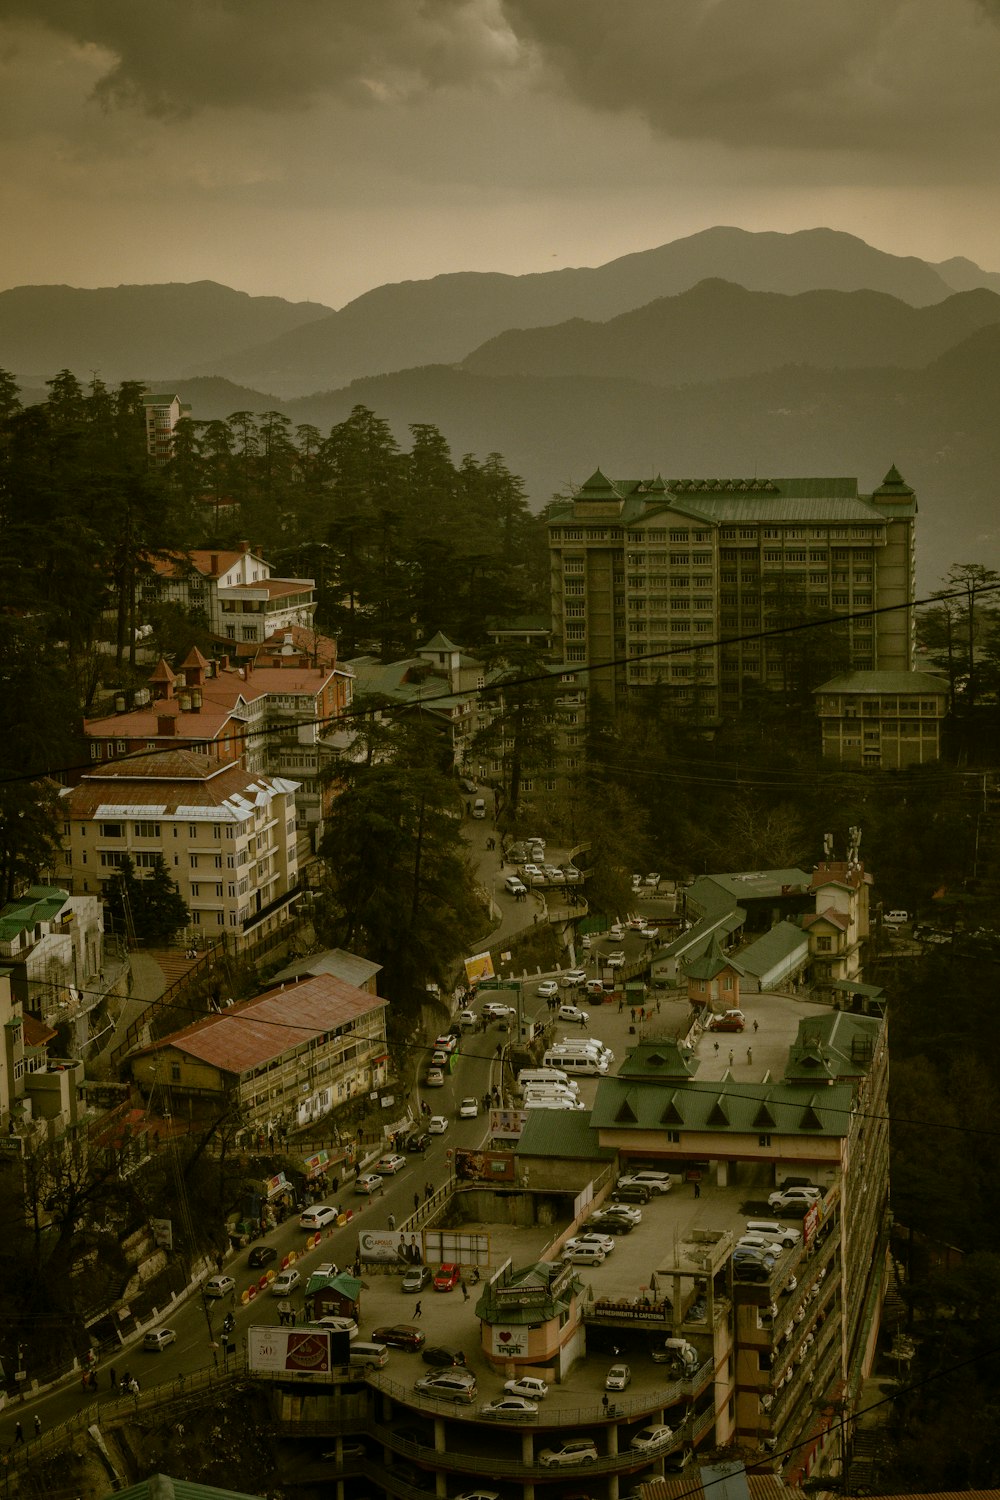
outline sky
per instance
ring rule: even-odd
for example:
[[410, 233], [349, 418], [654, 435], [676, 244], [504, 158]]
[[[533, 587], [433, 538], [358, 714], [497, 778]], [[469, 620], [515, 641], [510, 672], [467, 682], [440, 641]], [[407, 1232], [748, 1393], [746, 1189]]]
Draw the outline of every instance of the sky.
[[882, 250], [937, 260], [964, 254], [990, 271], [1000, 268], [1000, 0], [438, 0], [174, 0], [154, 7], [131, 0], [0, 0], [0, 287], [57, 282], [86, 286], [211, 279], [242, 290], [339, 306], [374, 285], [459, 270], [526, 272], [600, 263], [720, 224], [784, 232], [824, 225], [858, 235]]

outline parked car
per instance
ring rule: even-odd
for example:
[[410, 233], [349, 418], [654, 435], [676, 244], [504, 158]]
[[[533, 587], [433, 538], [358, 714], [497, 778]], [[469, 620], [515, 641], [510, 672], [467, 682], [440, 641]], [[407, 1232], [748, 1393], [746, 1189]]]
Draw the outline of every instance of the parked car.
[[659, 872], [650, 872], [645, 876], [644, 885], [649, 888], [657, 888], [661, 878]]
[[516, 896], [527, 892], [527, 888], [522, 880], [516, 876], [507, 876], [504, 883], [506, 892]]
[[615, 1241], [613, 1237], [603, 1232], [595, 1231], [570, 1238], [565, 1242], [564, 1250], [586, 1245], [594, 1245], [601, 1249], [606, 1255], [611, 1253], [615, 1248]]
[[652, 1195], [650, 1187], [645, 1183], [638, 1182], [627, 1179], [620, 1179], [612, 1195], [612, 1208], [616, 1207], [623, 1202], [647, 1204]]
[[336, 1222], [340, 1212], [337, 1206], [322, 1204], [311, 1206], [303, 1211], [299, 1218], [299, 1227], [310, 1232], [324, 1228]]
[[145, 1333], [143, 1340], [143, 1349], [148, 1352], [161, 1352], [176, 1340], [177, 1332], [167, 1327]]
[[792, 1210], [805, 1214], [809, 1207], [823, 1196], [820, 1188], [814, 1187], [797, 1186], [780, 1189], [770, 1193], [767, 1201], [770, 1208], [786, 1212]]
[[313, 1320], [308, 1326], [320, 1328], [333, 1332], [342, 1334], [346, 1333], [349, 1339], [356, 1339], [359, 1329], [357, 1322], [354, 1318], [344, 1315], [327, 1314]]
[[420, 1328], [410, 1324], [399, 1324], [379, 1327], [373, 1330], [371, 1337], [375, 1342], [381, 1342], [396, 1348], [414, 1351], [422, 1349], [426, 1342], [426, 1335]]
[[393, 1153], [380, 1157], [375, 1166], [375, 1173], [383, 1175], [395, 1175], [407, 1165], [405, 1156]]
[[420, 1377], [415, 1383], [414, 1389], [421, 1393], [457, 1402], [471, 1403], [477, 1398], [478, 1390], [474, 1375], [468, 1372], [457, 1371], [445, 1373], [439, 1373]]
[[505, 1381], [503, 1389], [506, 1393], [524, 1397], [536, 1401], [543, 1399], [547, 1396], [549, 1388], [547, 1382], [539, 1377], [524, 1376], [519, 1378]]
[[540, 999], [551, 999], [556, 997], [559, 992], [559, 987], [556, 981], [552, 980], [541, 981], [537, 986], [537, 994]]
[[585, 1223], [585, 1233], [593, 1233], [622, 1235], [631, 1233], [635, 1226], [632, 1220], [618, 1217], [612, 1213], [601, 1213], [595, 1215]]
[[277, 1250], [272, 1245], [257, 1245], [251, 1249], [248, 1259], [248, 1266], [253, 1269], [259, 1269], [273, 1261], [277, 1258]]
[[513, 1008], [499, 1002], [486, 1002], [482, 1008], [482, 1014], [489, 1021], [504, 1020], [515, 1013]]
[[235, 1280], [231, 1275], [220, 1274], [213, 1277], [204, 1285], [204, 1296], [210, 1298], [223, 1298], [236, 1286]]
[[780, 1242], [765, 1235], [754, 1231], [743, 1235], [737, 1240], [736, 1248], [748, 1248], [762, 1251], [776, 1259], [783, 1253], [784, 1245]]
[[651, 923], [648, 923], [639, 928], [639, 935], [648, 940], [656, 940], [659, 936], [659, 927]]
[[629, 1365], [622, 1363], [616, 1363], [609, 1369], [605, 1381], [605, 1390], [610, 1391], [624, 1391], [631, 1382], [631, 1371]]
[[310, 1276], [324, 1276], [328, 1278], [336, 1277], [338, 1273], [338, 1267], [336, 1263], [330, 1262], [324, 1262], [317, 1266], [310, 1272]]
[[411, 1133], [407, 1138], [405, 1143], [407, 1151], [420, 1154], [424, 1152], [431, 1143], [429, 1134], [424, 1131]]
[[454, 1289], [461, 1277], [461, 1267], [456, 1263], [443, 1263], [434, 1277], [434, 1290], [441, 1292], [448, 1292]]
[[669, 1172], [653, 1169], [638, 1169], [618, 1179], [616, 1190], [619, 1194], [622, 1188], [634, 1186], [646, 1187], [652, 1195], [667, 1193], [671, 1188], [671, 1178]]
[[579, 1024], [584, 1027], [589, 1021], [589, 1012], [571, 1004], [562, 1004], [558, 1010], [558, 1020]]
[[296, 1268], [290, 1267], [278, 1273], [270, 1285], [271, 1293], [276, 1296], [288, 1296], [301, 1282], [301, 1274]]
[[586, 970], [579, 968], [565, 971], [561, 977], [561, 984], [565, 987], [578, 987], [584, 985], [587, 979]]
[[592, 1439], [582, 1438], [572, 1438], [564, 1441], [551, 1448], [543, 1449], [538, 1456], [539, 1464], [543, 1467], [563, 1467], [594, 1462], [599, 1458], [596, 1445]]
[[448, 1121], [446, 1117], [442, 1115], [433, 1115], [428, 1118], [427, 1125], [428, 1133], [432, 1135], [443, 1134], [448, 1130]]
[[904, 926], [909, 920], [909, 915], [907, 911], [900, 909], [894, 909], [883, 915], [883, 924], [887, 926]]
[[374, 1173], [367, 1173], [357, 1178], [355, 1185], [355, 1190], [357, 1193], [370, 1195], [379, 1189], [382, 1185], [383, 1178], [379, 1175]]
[[633, 1225], [641, 1223], [643, 1216], [641, 1208], [630, 1206], [624, 1203], [617, 1204], [607, 1204], [593, 1215], [594, 1219], [605, 1216], [628, 1219]]
[[728, 1009], [724, 1013], [714, 1014], [708, 1020], [707, 1030], [715, 1032], [741, 1032], [745, 1029], [746, 1021], [745, 1014], [739, 1009]]
[[432, 1279], [433, 1274], [431, 1268], [426, 1265], [416, 1265], [410, 1267], [403, 1276], [401, 1290], [406, 1293], [419, 1293], [427, 1286]]
[[519, 1420], [538, 1415], [538, 1405], [527, 1398], [510, 1395], [505, 1395], [491, 1399], [480, 1407], [480, 1415], [493, 1420]]
[[624, 967], [626, 960], [624, 951], [618, 950], [606, 955], [603, 961], [606, 967], [610, 969], [620, 969]]
[[477, 1118], [479, 1113], [479, 1102], [474, 1096], [469, 1096], [461, 1100], [458, 1111], [459, 1118]]
[[434, 1346], [428, 1345], [423, 1348], [421, 1355], [423, 1362], [434, 1367], [441, 1367], [462, 1366], [465, 1362], [464, 1354], [458, 1351], [454, 1351], [444, 1346]]
[[673, 1439], [673, 1431], [667, 1424], [649, 1424], [635, 1434], [631, 1440], [630, 1447], [634, 1450], [640, 1452], [647, 1452], [654, 1451], [668, 1443]]

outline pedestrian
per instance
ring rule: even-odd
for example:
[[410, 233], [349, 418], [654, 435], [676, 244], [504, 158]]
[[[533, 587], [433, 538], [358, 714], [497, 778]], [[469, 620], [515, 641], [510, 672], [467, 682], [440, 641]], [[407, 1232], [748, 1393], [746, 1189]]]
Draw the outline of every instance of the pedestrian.
[[747, 1063], [752, 1065], [752, 1047], [748, 1046], [747, 1051]]
[[34, 1434], [36, 1438], [40, 1437], [42, 1430], [42, 1425], [40, 1416], [36, 1413], [34, 1417]]
[[390, 1213], [387, 1221], [389, 1230], [391, 1231], [395, 1230], [396, 1224], [395, 1216]]
[[425, 1185], [425, 1201], [429, 1201], [433, 1195], [434, 1190], [432, 1183], [428, 1181]]
[[608, 1395], [606, 1391], [602, 1397], [602, 1406], [606, 1417], [609, 1412], [610, 1403]]
[[659, 997], [657, 997], [655, 1003], [655, 1009], [657, 1014], [659, 1015], [661, 1011], [661, 1003]]
[[471, 800], [467, 800], [466, 805], [466, 810], [467, 816], [471, 814], [472, 807]]
[[623, 997], [619, 997], [618, 1006], [618, 1013], [621, 1014], [624, 1008], [624, 1001]]
[[98, 1380], [96, 1371], [92, 1370], [89, 1375], [89, 1385], [90, 1389], [96, 1392], [98, 1389]]
[[420, 1204], [420, 1197], [418, 1192], [415, 1192], [413, 1196], [414, 1211], [415, 1213], [419, 1210]]
[[460, 1278], [460, 1285], [463, 1295], [464, 1302], [468, 1302], [469, 1298], [469, 1292], [464, 1276]]
[[714, 1051], [717, 1056], [720, 1050], [718, 1041], [715, 1041], [713, 1045], [714, 1045]]
[[732, 1047], [729, 1050], [729, 1066], [731, 1067], [734, 1062], [734, 1053]]
[[634, 1025], [636, 1021], [636, 1011], [634, 1005], [630, 1010], [631, 1025]]
[[15, 1435], [14, 1439], [15, 1443], [24, 1443], [24, 1435], [22, 1425], [20, 1421], [17, 1421], [15, 1428]]
[[757, 1019], [754, 1019], [753, 1024], [753, 1030], [755, 1034], [759, 1028], [759, 1023]]
[[297, 1321], [297, 1310], [293, 1307], [290, 1314], [290, 1322], [293, 1329], [296, 1325]]
[[422, 1318], [422, 1303], [419, 1299], [415, 1304], [413, 1316], [415, 1320]]
[[700, 1179], [695, 1177], [693, 1185], [694, 1197], [699, 1199], [701, 1195]]
[[114, 1367], [112, 1366], [109, 1371], [110, 1379], [110, 1385], [113, 1389], [116, 1385], [116, 1372]]

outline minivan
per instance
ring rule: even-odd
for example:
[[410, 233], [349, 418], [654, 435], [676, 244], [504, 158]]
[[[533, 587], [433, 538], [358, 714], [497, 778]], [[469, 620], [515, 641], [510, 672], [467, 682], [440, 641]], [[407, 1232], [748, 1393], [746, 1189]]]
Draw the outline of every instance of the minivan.
[[387, 1363], [389, 1353], [388, 1346], [382, 1343], [357, 1340], [351, 1343], [349, 1363], [353, 1366], [382, 1368]]
[[578, 1265], [590, 1265], [594, 1266], [602, 1264], [606, 1258], [605, 1252], [597, 1245], [576, 1245], [570, 1249], [564, 1250], [562, 1254], [562, 1261]]
[[578, 1088], [577, 1083], [569, 1078], [563, 1070], [556, 1068], [540, 1068], [538, 1069], [522, 1069], [517, 1075], [517, 1083], [519, 1088], [523, 1090], [534, 1085], [561, 1084], [571, 1088], [575, 1093]]
[[587, 1107], [581, 1099], [569, 1089], [561, 1085], [536, 1086], [526, 1089], [523, 1096], [526, 1104], [535, 1104], [540, 1102], [553, 1103], [566, 1107], [582, 1110]]
[[601, 1075], [607, 1073], [608, 1063], [605, 1058], [596, 1056], [592, 1053], [566, 1053], [556, 1050], [550, 1050], [545, 1053], [542, 1064], [546, 1067], [557, 1067], [568, 1074]]
[[472, 810], [472, 817], [476, 819], [486, 819], [486, 804], [484, 798], [479, 797], [475, 799]]
[[885, 925], [898, 926], [905, 925], [909, 920], [909, 915], [907, 911], [899, 909], [893, 909], [883, 916], [883, 921]]
[[614, 1060], [615, 1053], [598, 1038], [570, 1038], [566, 1037], [554, 1043], [551, 1050], [575, 1054], [584, 1053], [591, 1053], [606, 1059], [609, 1063]]

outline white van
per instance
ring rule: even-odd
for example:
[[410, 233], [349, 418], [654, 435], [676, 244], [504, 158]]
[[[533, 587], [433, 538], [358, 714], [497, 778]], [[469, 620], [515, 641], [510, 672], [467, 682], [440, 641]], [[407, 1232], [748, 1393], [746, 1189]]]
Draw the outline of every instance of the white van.
[[486, 804], [484, 798], [479, 797], [474, 800], [472, 811], [472, 817], [475, 819], [486, 819]]
[[553, 1096], [542, 1096], [530, 1094], [524, 1098], [522, 1107], [526, 1110], [550, 1109], [561, 1110], [575, 1110], [578, 1106], [572, 1099]]
[[550, 1103], [579, 1110], [583, 1110], [587, 1107], [583, 1101], [579, 1099], [568, 1090], [551, 1088], [536, 1088], [525, 1091], [524, 1096], [525, 1107], [542, 1103]]
[[602, 1264], [606, 1258], [605, 1252], [598, 1245], [577, 1245], [562, 1251], [562, 1261], [578, 1265], [589, 1265], [593, 1266]]
[[605, 1058], [586, 1052], [577, 1054], [567, 1053], [556, 1050], [551, 1050], [546, 1052], [543, 1058], [543, 1066], [559, 1068], [570, 1075], [604, 1075], [608, 1069], [608, 1063]]
[[565, 1071], [557, 1068], [540, 1068], [536, 1069], [522, 1069], [517, 1076], [517, 1085], [522, 1091], [534, 1085], [561, 1084], [569, 1087], [575, 1092], [578, 1088], [577, 1083], [569, 1078]]
[[351, 1366], [370, 1367], [382, 1368], [388, 1361], [388, 1346], [381, 1343], [356, 1340], [351, 1344], [349, 1362]]
[[906, 910], [898, 909], [893, 909], [883, 916], [883, 925], [896, 926], [906, 925], [909, 920], [909, 915]]
[[566, 1037], [554, 1043], [551, 1050], [575, 1054], [588, 1052], [605, 1058], [609, 1063], [614, 1060], [615, 1053], [598, 1038], [570, 1038]]

